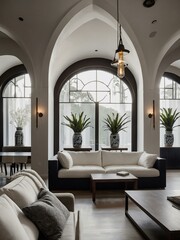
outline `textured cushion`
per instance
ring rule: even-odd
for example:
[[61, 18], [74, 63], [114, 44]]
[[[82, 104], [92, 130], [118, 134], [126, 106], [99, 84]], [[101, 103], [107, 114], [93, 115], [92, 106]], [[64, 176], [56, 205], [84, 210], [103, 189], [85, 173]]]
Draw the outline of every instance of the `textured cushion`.
[[83, 152], [79, 152], [81, 151], [77, 152], [69, 151], [69, 153], [71, 156], [73, 160], [73, 166], [82, 165], [94, 165], [101, 166], [101, 151]]
[[158, 170], [154, 168], [146, 168], [142, 166], [136, 165], [122, 165], [116, 166], [118, 165], [115, 165], [111, 166], [106, 166], [105, 169], [106, 173], [117, 173], [119, 171], [126, 171], [132, 174], [137, 177], [158, 177], [160, 175], [159, 170]]
[[143, 166], [147, 168], [151, 168], [153, 167], [155, 162], [156, 162], [157, 158], [157, 154], [151, 154], [144, 152], [141, 156], [138, 162], [138, 166], [139, 165]]
[[92, 172], [93, 173], [105, 173], [105, 172], [104, 168], [103, 168], [99, 166], [94, 166], [90, 165], [84, 166], [85, 165], [81, 166], [74, 166], [70, 169], [69, 170], [67, 169], [60, 169], [58, 172], [58, 177], [61, 178], [89, 178]]
[[31, 219], [33, 221], [44, 236], [46, 238], [49, 240], [56, 240], [60, 238], [67, 220], [70, 214], [66, 207], [60, 202], [54, 194], [45, 189], [41, 189], [38, 196], [38, 200], [29, 206], [24, 208], [23, 207], [23, 211], [27, 217]]
[[39, 190], [37, 186], [32, 179], [27, 176], [23, 176], [13, 180], [12, 182], [6, 185], [2, 188], [1, 187], [1, 191], [10, 197], [21, 209], [26, 206], [32, 203], [37, 200], [37, 196], [39, 192]]
[[58, 152], [58, 159], [60, 163], [63, 168], [68, 169], [72, 167], [73, 165], [73, 161], [71, 155], [66, 151], [61, 151], [63, 152]]
[[37, 180], [41, 183], [43, 188], [47, 189], [47, 187], [44, 181], [41, 177], [35, 170], [31, 169], [23, 169], [22, 172], [24, 172], [29, 173], [35, 177], [36, 177]]
[[23, 213], [20, 209], [9, 197], [4, 194], [0, 197], [0, 239], [5, 240], [11, 240], [9, 239], [18, 240], [37, 240], [39, 235], [38, 229], [36, 227]]
[[102, 154], [102, 164], [103, 166], [116, 165], [134, 165], [138, 164], [139, 159], [142, 153], [143, 152], [118, 152], [104, 151], [103, 149]]

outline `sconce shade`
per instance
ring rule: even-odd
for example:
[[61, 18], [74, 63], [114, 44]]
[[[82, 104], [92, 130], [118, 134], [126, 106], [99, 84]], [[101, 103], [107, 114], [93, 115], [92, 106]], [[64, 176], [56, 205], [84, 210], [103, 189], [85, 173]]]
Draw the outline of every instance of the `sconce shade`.
[[43, 117], [43, 113], [38, 111], [38, 99], [36, 96], [36, 127], [37, 129], [39, 124], [38, 123], [38, 117], [41, 117], [39, 118]]

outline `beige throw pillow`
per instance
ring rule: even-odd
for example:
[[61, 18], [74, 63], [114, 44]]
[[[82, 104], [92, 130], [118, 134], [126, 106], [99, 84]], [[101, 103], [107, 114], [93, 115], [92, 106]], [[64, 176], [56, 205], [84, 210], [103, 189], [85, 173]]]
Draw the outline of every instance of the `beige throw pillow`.
[[138, 165], [140, 165], [147, 168], [151, 168], [153, 167], [155, 162], [156, 162], [157, 156], [157, 154], [151, 154], [144, 152], [143, 153], [140, 157], [138, 163]]
[[66, 151], [61, 151], [63, 152], [58, 152], [58, 159], [63, 168], [68, 169], [72, 167], [73, 165], [73, 161], [71, 155]]
[[4, 194], [0, 197], [0, 239], [5, 240], [13, 239], [14, 240], [29, 240], [29, 239], [33, 240], [37, 240], [39, 235], [39, 232], [35, 225], [27, 218], [21, 210], [9, 197]]

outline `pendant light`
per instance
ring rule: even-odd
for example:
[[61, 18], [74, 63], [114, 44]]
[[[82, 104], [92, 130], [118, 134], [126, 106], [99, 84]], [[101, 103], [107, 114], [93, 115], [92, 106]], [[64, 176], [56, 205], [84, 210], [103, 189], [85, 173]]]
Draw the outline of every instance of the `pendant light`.
[[125, 68], [127, 65], [124, 60], [124, 56], [125, 54], [131, 52], [125, 48], [123, 44], [121, 33], [121, 24], [119, 22], [119, 0], [117, 0], [117, 50], [115, 51], [114, 58], [111, 64], [113, 66], [117, 67], [117, 76], [122, 79], [125, 75]]

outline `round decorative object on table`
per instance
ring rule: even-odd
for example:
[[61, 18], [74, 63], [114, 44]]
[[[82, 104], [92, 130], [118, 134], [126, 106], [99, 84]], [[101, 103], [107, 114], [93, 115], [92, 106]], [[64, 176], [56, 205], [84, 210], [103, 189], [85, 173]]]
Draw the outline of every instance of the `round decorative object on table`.
[[173, 131], [166, 131], [166, 133], [164, 135], [164, 141], [165, 147], [172, 147], [174, 142], [174, 136], [172, 132]]
[[79, 132], [75, 132], [73, 135], [73, 147], [76, 148], [81, 148], [82, 144], [82, 134]]
[[23, 146], [23, 134], [22, 127], [18, 127], [15, 129], [17, 129], [15, 133], [15, 146]]
[[110, 144], [111, 148], [118, 148], [119, 146], [119, 134], [118, 133], [116, 134], [111, 134], [110, 137]]

